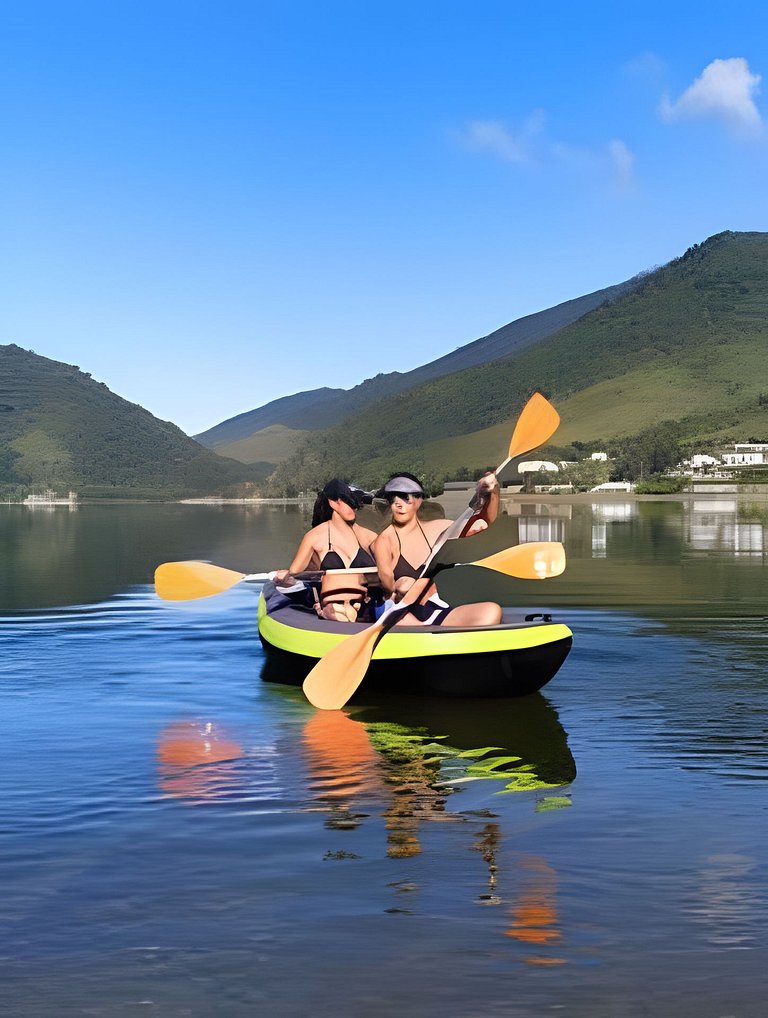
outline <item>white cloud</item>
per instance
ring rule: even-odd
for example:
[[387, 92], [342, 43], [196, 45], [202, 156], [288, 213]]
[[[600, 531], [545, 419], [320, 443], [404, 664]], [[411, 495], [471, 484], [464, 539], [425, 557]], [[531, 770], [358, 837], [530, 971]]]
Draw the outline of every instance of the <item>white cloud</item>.
[[624, 141], [615, 138], [607, 144], [596, 148], [579, 147], [557, 141], [553, 141], [547, 148], [550, 158], [576, 173], [586, 174], [604, 180], [607, 172], [613, 179], [613, 183], [621, 190], [626, 190], [633, 182], [635, 155]]
[[477, 120], [465, 125], [461, 133], [462, 143], [471, 150], [514, 164], [535, 164], [539, 167], [549, 164], [559, 164], [572, 172], [604, 179], [608, 171], [620, 189], [626, 189], [632, 182], [635, 157], [625, 142], [615, 139], [599, 147], [584, 147], [546, 138], [543, 133], [545, 118], [543, 110], [536, 110], [526, 120], [520, 129], [514, 133], [503, 122], [496, 120]]
[[488, 153], [507, 162], [520, 164], [529, 162], [532, 158], [531, 147], [531, 138], [542, 129], [544, 116], [542, 110], [536, 110], [527, 119], [520, 130], [515, 135], [502, 121], [492, 120], [475, 120], [466, 125], [462, 134], [463, 143], [473, 151]]
[[466, 126], [464, 133], [464, 139], [468, 147], [476, 151], [489, 153], [503, 160], [514, 163], [528, 162], [528, 154], [526, 148], [519, 139], [515, 138], [505, 125], [498, 121], [473, 121]]
[[616, 181], [620, 187], [625, 188], [632, 184], [635, 158], [634, 154], [622, 140], [614, 139], [608, 143], [608, 153], [613, 165]]
[[714, 59], [674, 103], [667, 95], [661, 100], [660, 113], [665, 120], [672, 121], [687, 118], [702, 118], [713, 117], [721, 120], [729, 127], [741, 133], [756, 134], [763, 130], [763, 121], [755, 102], [762, 76], [751, 73], [747, 60], [743, 58]]

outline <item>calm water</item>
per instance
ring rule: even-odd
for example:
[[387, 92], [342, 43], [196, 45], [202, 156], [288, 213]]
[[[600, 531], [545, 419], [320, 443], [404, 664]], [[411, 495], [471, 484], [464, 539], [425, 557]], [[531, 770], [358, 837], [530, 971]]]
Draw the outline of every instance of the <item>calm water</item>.
[[[474, 593], [554, 609], [575, 630], [574, 650], [544, 694], [509, 702], [362, 700], [344, 713], [317, 714], [295, 689], [261, 683], [254, 589], [241, 587], [207, 601], [171, 605], [158, 602], [148, 581], [157, 562], [195, 556], [247, 571], [284, 565], [309, 519], [296, 507], [103, 506], [42, 511], [0, 505], [0, 670], [3, 705], [0, 1007], [6, 1015], [379, 1016], [668, 1016], [760, 1018], [766, 1014], [768, 771], [767, 506], [721, 501], [519, 506], [472, 546], [474, 557], [516, 540], [564, 539], [570, 558], [565, 576], [542, 584], [505, 582], [474, 572]], [[454, 600], [468, 595], [466, 570], [448, 574], [442, 588]]]

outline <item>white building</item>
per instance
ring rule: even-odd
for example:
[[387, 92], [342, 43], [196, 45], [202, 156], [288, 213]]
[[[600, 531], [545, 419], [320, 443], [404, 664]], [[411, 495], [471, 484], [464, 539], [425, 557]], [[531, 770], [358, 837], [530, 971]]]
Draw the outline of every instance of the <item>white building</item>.
[[700, 470], [706, 467], [720, 465], [720, 461], [715, 457], [705, 454], [695, 454], [691, 457], [690, 464], [694, 470]]
[[608, 457], [607, 453], [598, 451], [591, 454], [590, 459], [594, 461], [599, 461], [604, 462], [608, 460]]
[[590, 492], [624, 492], [628, 493], [634, 490], [634, 485], [628, 481], [620, 481], [618, 482], [605, 482], [591, 489]]
[[737, 443], [734, 447], [734, 452], [724, 453], [722, 458], [724, 463], [729, 466], [741, 466], [768, 465], [768, 443]]
[[518, 464], [518, 469], [519, 473], [534, 473], [540, 470], [552, 473], [559, 473], [559, 468], [555, 463], [548, 461], [525, 461]]

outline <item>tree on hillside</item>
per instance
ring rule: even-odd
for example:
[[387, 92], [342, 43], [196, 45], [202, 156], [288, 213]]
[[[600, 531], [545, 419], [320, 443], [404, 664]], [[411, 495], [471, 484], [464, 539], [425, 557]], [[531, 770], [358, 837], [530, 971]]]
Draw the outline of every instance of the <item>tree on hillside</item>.
[[645, 430], [636, 435], [615, 440], [609, 444], [609, 454], [615, 465], [611, 476], [612, 480], [641, 480], [655, 474], [661, 474], [675, 467], [681, 458], [680, 438], [681, 428], [678, 421], [664, 421]]
[[611, 473], [611, 464], [605, 461], [584, 459], [576, 463], [571, 464], [561, 470], [560, 476], [564, 482], [571, 483], [576, 491], [587, 491], [607, 481]]

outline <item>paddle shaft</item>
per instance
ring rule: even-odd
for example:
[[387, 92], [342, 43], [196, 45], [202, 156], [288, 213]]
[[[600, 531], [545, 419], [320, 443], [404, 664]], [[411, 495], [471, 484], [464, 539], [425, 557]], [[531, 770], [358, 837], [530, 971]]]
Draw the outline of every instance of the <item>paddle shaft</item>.
[[[299, 572], [290, 574], [297, 580], [319, 580], [328, 575], [370, 575], [377, 574], [377, 568], [375, 567], [345, 568], [322, 570], [312, 570]], [[274, 572], [246, 574], [242, 578], [242, 582], [249, 581], [263, 581], [274, 579], [275, 573]]]

